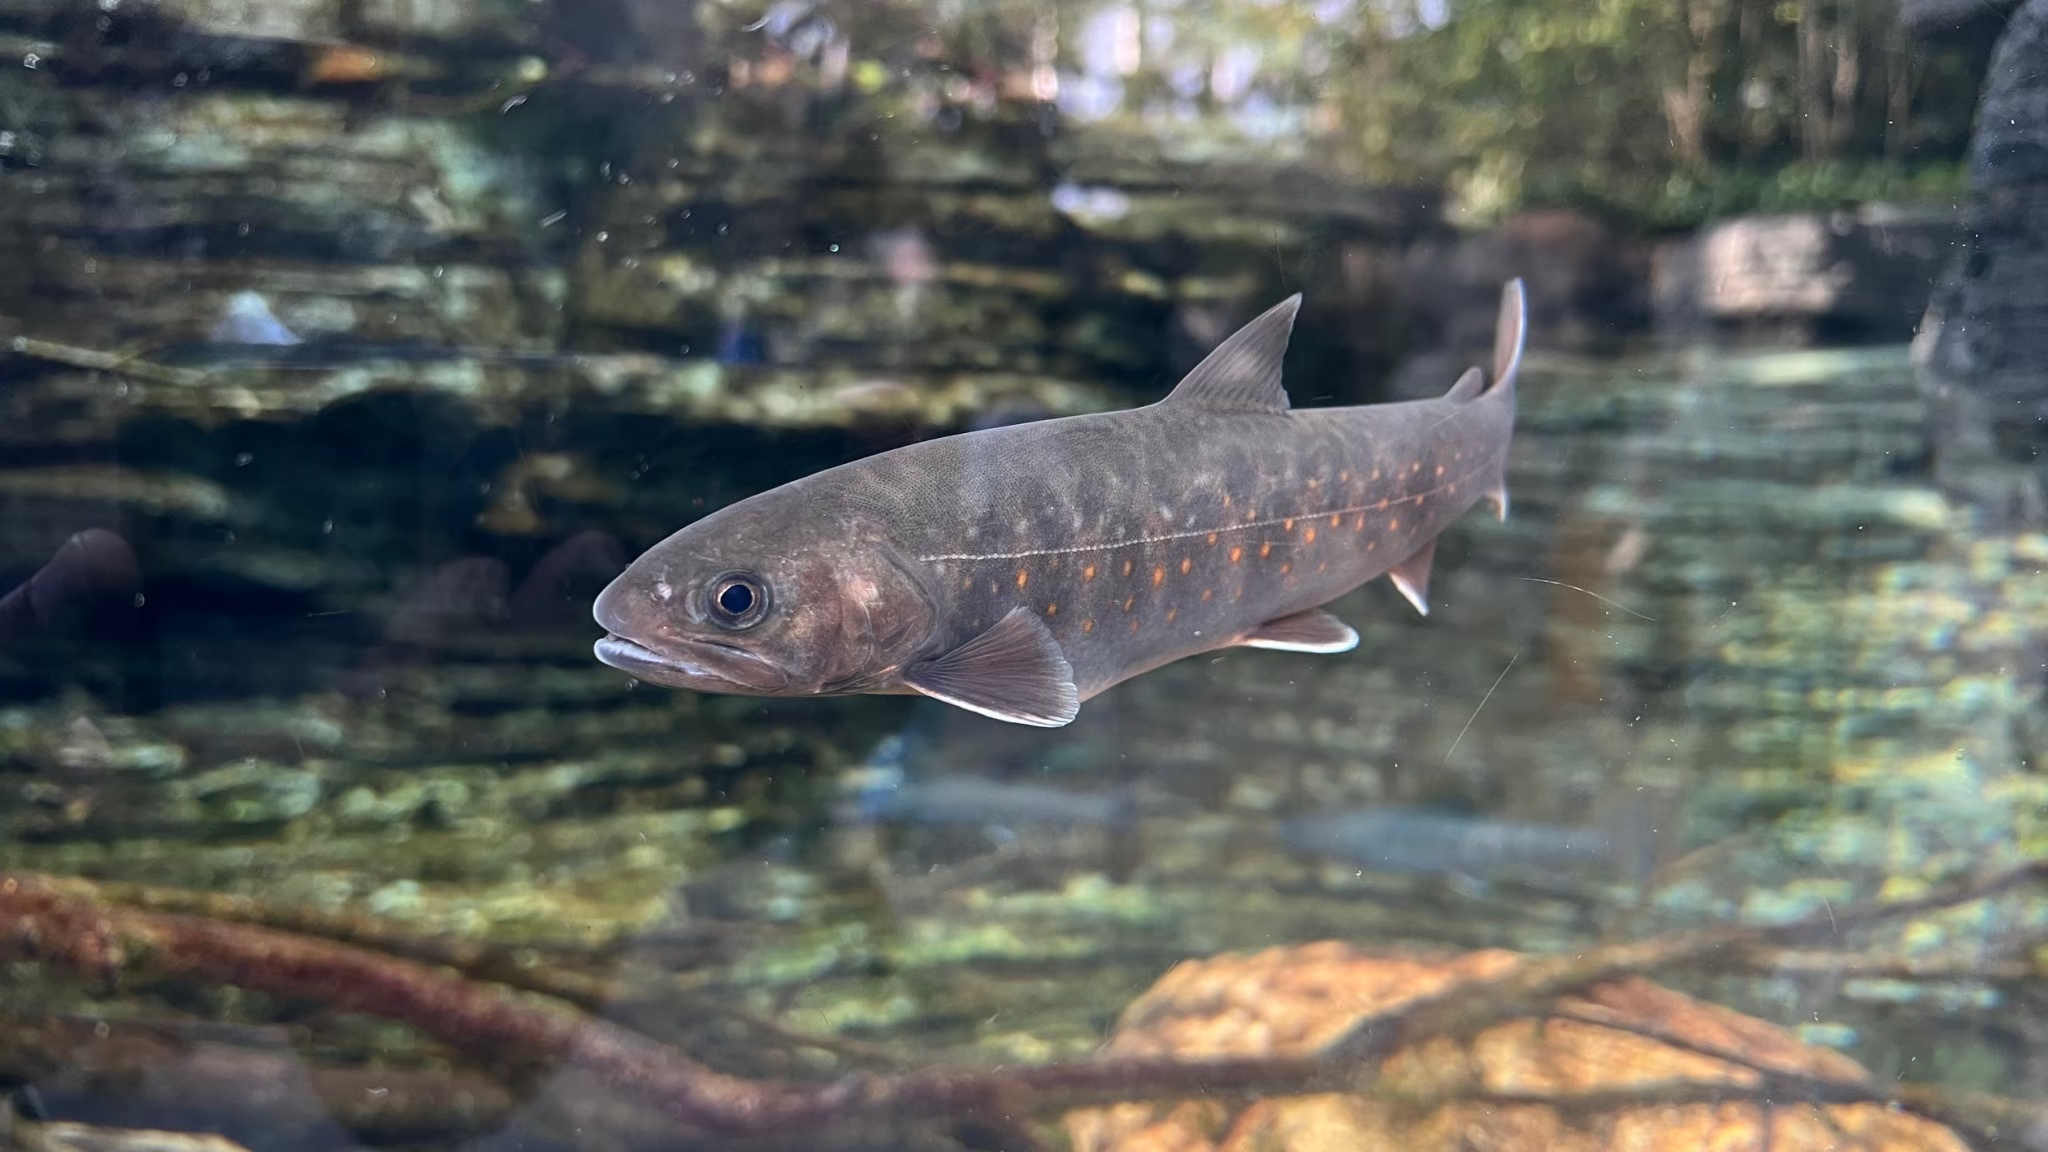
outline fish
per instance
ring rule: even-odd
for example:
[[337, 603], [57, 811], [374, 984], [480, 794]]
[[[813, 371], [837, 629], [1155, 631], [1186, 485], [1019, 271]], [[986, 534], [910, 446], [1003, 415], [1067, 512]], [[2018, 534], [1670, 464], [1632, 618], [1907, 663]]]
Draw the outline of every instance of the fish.
[[592, 529], [579, 532], [554, 547], [539, 560], [520, 584], [510, 603], [511, 619], [518, 624], [561, 623], [570, 611], [580, 618], [585, 597], [607, 584], [627, 566], [622, 545], [607, 532]]
[[69, 537], [52, 559], [21, 585], [0, 597], [0, 644], [37, 637], [74, 635], [124, 623], [134, 616], [143, 582], [134, 552], [122, 537], [106, 529], [88, 528]]
[[1377, 871], [1416, 874], [1453, 874], [1477, 877], [1502, 870], [1611, 862], [1617, 853], [1611, 837], [1601, 829], [1482, 819], [1438, 809], [1385, 806], [1342, 812], [1314, 814], [1282, 821], [1277, 830], [1278, 839], [1296, 851], [1339, 859]]
[[1070, 724], [1084, 701], [1119, 683], [1185, 657], [1237, 646], [1334, 655], [1357, 647], [1358, 633], [1321, 606], [1383, 574], [1425, 616], [1437, 536], [1483, 498], [1507, 516], [1506, 468], [1526, 326], [1525, 290], [1516, 279], [1504, 286], [1491, 379], [1474, 367], [1439, 399], [1364, 406], [1292, 410], [1282, 380], [1282, 361], [1302, 297], [1288, 297], [1224, 340], [1161, 401], [1144, 407], [958, 433], [856, 460], [734, 503], [688, 525], [643, 553], [595, 599], [596, 659], [646, 682], [707, 692], [773, 697], [916, 693], [1002, 721], [1048, 728]]
[[1045, 785], [1021, 784], [968, 776], [951, 776], [922, 780], [906, 780], [901, 772], [874, 771], [848, 783], [847, 795], [837, 814], [844, 822], [857, 824], [888, 823], [924, 825], [1009, 826], [1025, 825], [1092, 826], [1129, 829], [1137, 820], [1135, 799], [1128, 789], [1100, 793], [1077, 791]]

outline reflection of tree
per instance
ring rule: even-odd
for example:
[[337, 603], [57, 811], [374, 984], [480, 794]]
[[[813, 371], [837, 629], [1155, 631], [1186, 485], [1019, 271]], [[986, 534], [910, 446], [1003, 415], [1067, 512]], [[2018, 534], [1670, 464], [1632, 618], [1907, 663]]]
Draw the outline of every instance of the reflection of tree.
[[1889, 194], [1920, 170], [1951, 175], [1968, 131], [1967, 115], [1983, 60], [1976, 46], [1916, 46], [1899, 30], [1892, 7], [1867, 0], [1628, 0], [1609, 5], [1462, 0], [1442, 28], [1393, 43], [1361, 28], [1347, 46], [1354, 58], [1336, 72], [1355, 138], [1372, 170], [1438, 174], [1463, 183], [1478, 207], [1503, 207], [1523, 199], [1590, 198], [1673, 220], [1689, 220], [1708, 210]]

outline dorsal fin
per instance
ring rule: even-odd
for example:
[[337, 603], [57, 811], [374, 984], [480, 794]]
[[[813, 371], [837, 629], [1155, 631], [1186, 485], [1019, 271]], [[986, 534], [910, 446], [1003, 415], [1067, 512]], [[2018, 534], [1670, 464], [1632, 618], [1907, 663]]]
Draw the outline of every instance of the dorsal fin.
[[1479, 396], [1484, 389], [1485, 380], [1483, 372], [1477, 368], [1472, 368], [1460, 377], [1442, 399], [1459, 403]]
[[1264, 312], [1221, 343], [1177, 385], [1164, 402], [1218, 412], [1277, 413], [1288, 411], [1290, 404], [1282, 383], [1282, 363], [1302, 297], [1297, 293]]

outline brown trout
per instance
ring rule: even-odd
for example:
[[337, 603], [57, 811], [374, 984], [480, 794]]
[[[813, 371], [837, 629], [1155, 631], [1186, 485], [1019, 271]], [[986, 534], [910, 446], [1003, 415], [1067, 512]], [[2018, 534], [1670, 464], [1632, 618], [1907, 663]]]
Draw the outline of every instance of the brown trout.
[[1505, 465], [1513, 430], [1526, 309], [1519, 279], [1504, 288], [1490, 388], [1476, 367], [1437, 400], [1291, 411], [1280, 372], [1300, 296], [1283, 301], [1226, 339], [1160, 402], [1138, 409], [993, 428], [922, 442], [821, 472], [716, 511], [650, 548], [598, 596], [593, 616], [610, 634], [595, 645], [598, 659], [646, 681], [702, 691], [768, 696], [917, 692], [1004, 721], [1050, 727], [1071, 722], [1081, 702], [1133, 676], [1190, 655], [1236, 646], [1338, 654], [1357, 646], [1358, 634], [1320, 606], [1383, 574], [1424, 614], [1436, 537], [1483, 497], [1506, 517]]

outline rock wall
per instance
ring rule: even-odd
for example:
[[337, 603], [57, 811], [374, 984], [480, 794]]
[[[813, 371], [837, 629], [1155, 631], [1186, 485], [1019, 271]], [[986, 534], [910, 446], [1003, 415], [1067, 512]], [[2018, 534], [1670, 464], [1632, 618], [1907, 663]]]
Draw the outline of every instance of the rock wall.
[[1660, 335], [1675, 342], [1730, 330], [1799, 343], [1903, 343], [1912, 336], [1960, 232], [1955, 212], [1945, 205], [1901, 206], [1879, 204], [1852, 211], [1740, 217], [1709, 226], [1693, 237], [1666, 243], [1657, 250], [1651, 284]]
[[1969, 164], [1972, 193], [1968, 237], [1930, 308], [1916, 351], [1930, 403], [1943, 480], [1993, 518], [2036, 520], [2048, 510], [2038, 461], [2048, 423], [2048, 385], [2040, 367], [2048, 358], [2048, 1], [2028, 0], [2013, 14], [1996, 51], [1980, 109]]

